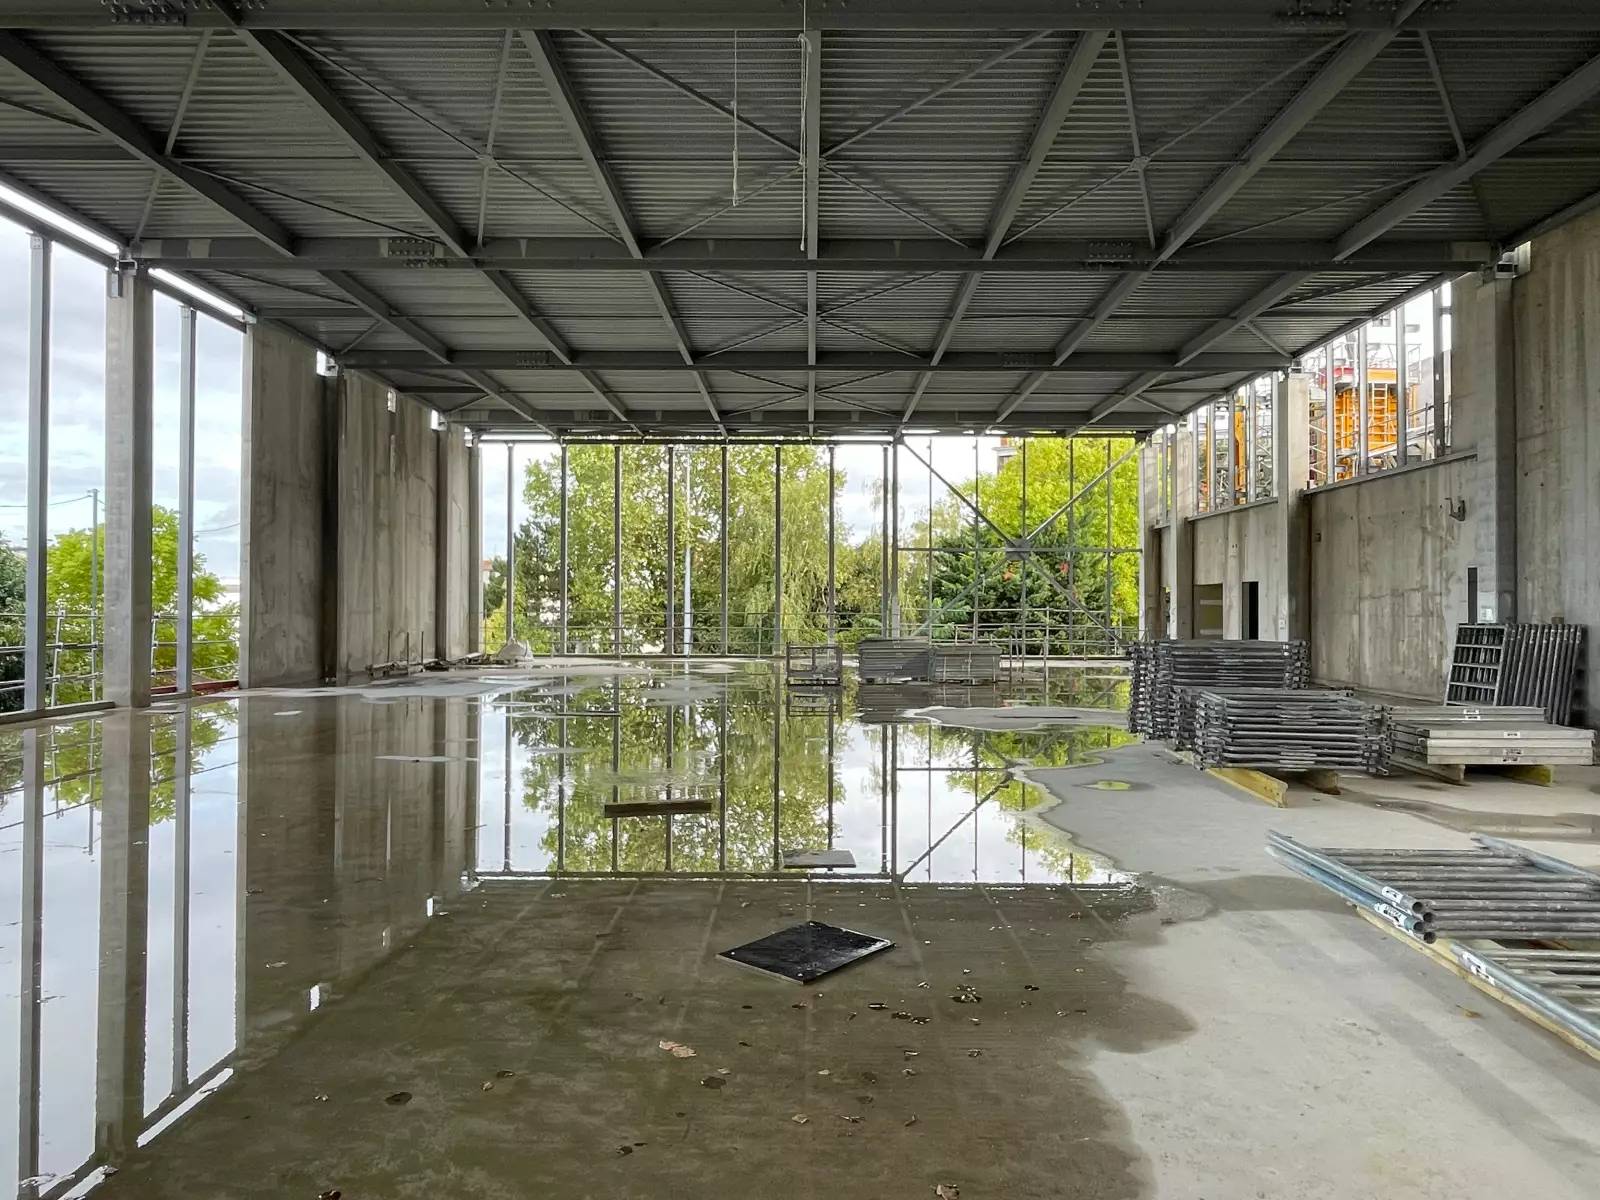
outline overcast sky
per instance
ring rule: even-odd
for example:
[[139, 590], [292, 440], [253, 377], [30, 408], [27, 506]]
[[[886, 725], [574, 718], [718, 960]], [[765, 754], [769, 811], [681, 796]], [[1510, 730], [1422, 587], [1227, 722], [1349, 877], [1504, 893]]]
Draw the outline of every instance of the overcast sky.
[[[91, 525], [90, 489], [101, 489], [101, 517], [104, 513], [104, 402], [106, 270], [58, 245], [53, 252], [50, 455], [50, 534]], [[196, 389], [196, 549], [211, 570], [225, 581], [237, 580], [239, 559], [242, 334], [202, 315], [197, 328]], [[9, 282], [0, 291], [0, 531], [14, 547], [24, 541], [27, 464], [28, 326], [30, 263], [30, 237], [19, 227], [0, 219], [0, 278]], [[176, 508], [178, 489], [178, 304], [159, 295], [155, 300], [154, 501]]]

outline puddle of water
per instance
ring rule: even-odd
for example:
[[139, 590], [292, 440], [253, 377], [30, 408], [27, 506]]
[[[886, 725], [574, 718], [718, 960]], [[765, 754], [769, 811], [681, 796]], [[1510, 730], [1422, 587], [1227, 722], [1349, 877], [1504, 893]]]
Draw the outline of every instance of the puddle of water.
[[1106, 779], [1094, 781], [1084, 786], [1101, 790], [1120, 791], [1132, 790], [1133, 785], [1126, 781]]
[[[1016, 767], [1074, 765], [1132, 740], [1116, 716], [1103, 725], [1074, 718], [1017, 728], [969, 729], [937, 724], [914, 710], [971, 701], [996, 710], [1031, 698], [1081, 710], [1084, 700], [1115, 704], [1125, 677], [1060, 671], [997, 688], [937, 688], [930, 685], [858, 685], [851, 677], [839, 688], [786, 689], [777, 666], [755, 662], [705, 681], [691, 664], [661, 665], [652, 672], [568, 681], [556, 675], [550, 693], [505, 693], [483, 717], [477, 867], [485, 876], [551, 873], [781, 873], [781, 849], [800, 845], [850, 851], [858, 865], [831, 874], [938, 883], [1109, 883], [1107, 864], [1064, 846], [1060, 837], [1020, 818], [1048, 797], [1010, 773]], [[641, 797], [663, 800], [713, 797], [712, 813], [609, 819], [605, 806]], [[536, 749], [552, 743], [565, 748], [559, 759]]]

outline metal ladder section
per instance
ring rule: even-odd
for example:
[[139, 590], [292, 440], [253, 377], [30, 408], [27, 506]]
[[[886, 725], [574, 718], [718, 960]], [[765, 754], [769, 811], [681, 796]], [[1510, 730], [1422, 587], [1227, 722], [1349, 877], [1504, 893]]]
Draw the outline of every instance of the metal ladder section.
[[1517, 999], [1600, 1053], [1600, 949], [1539, 948], [1526, 943], [1600, 941], [1600, 875], [1500, 839], [1479, 835], [1474, 850], [1312, 848], [1276, 831], [1268, 833], [1268, 851], [1291, 869], [1377, 915], [1418, 941], [1431, 944], [1440, 936], [1452, 939], [1448, 951], [1465, 970]]
[[1462, 624], [1457, 626], [1445, 696], [1446, 704], [1469, 703], [1495, 704], [1499, 702], [1501, 673], [1507, 638], [1507, 626], [1502, 624]]

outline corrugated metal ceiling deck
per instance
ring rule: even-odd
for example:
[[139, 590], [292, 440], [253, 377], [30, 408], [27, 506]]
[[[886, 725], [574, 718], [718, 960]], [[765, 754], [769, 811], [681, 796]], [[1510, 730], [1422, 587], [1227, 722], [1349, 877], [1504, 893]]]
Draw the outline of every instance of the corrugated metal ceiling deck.
[[[94, 0], [62, 0], [0, 24], [0, 166], [4, 178], [109, 230], [150, 266], [169, 265], [481, 427], [709, 435], [982, 427], [1147, 429], [1183, 408], [1322, 338], [1423, 284], [1489, 261], [1499, 245], [1600, 190], [1600, 12], [1585, 22], [1557, 0], [1427, 6], [1395, 31], [1373, 9], [1310, 25], [1286, 22], [1266, 0], [1215, 0], [1207, 24], [1174, 0], [1148, 0], [1133, 13], [1101, 14], [1110, 34], [1085, 33], [1055, 5], [1013, 0], [962, 15], [943, 0], [811, 0], [821, 89], [807, 95], [804, 41], [765, 5], [722, 5], [639, 21], [640, 4], [609, 0], [510, 11], [454, 0], [274, 1], [229, 24], [217, 10], [150, 0], [107, 7]], [[1580, 92], [1415, 204], [1416, 188], [1467, 150], [1576, 71]], [[1311, 91], [1363, 39], [1377, 39], [1368, 58], [1324, 97]], [[1399, 202], [1365, 249], [1337, 243], [1370, 213]], [[1288, 121], [1288, 136], [1238, 169], [1264, 131]], [[807, 211], [805, 145], [814, 134], [816, 212]], [[1058, 123], [1048, 114], [1061, 86], [1072, 91]]]

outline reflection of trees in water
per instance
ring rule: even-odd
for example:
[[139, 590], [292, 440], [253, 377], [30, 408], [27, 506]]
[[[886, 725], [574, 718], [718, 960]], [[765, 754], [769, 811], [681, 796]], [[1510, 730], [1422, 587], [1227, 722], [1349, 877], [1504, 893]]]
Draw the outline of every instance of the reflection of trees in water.
[[[44, 742], [44, 778], [50, 794], [46, 804], [53, 809], [100, 802], [102, 758], [100, 721], [81, 721], [40, 732]], [[150, 822], [155, 825], [173, 818], [176, 812], [176, 782], [181, 769], [176, 760], [181, 715], [151, 717], [150, 790]], [[191, 708], [188, 761], [181, 771], [191, 777], [202, 768], [207, 754], [235, 730], [237, 715], [232, 705], [208, 705]], [[22, 738], [7, 738], [0, 767], [0, 811], [5, 807], [5, 800], [20, 789], [22, 778]]]
[[[729, 677], [724, 691], [672, 705], [652, 702], [652, 696], [675, 696], [685, 679], [704, 684], [704, 676], [602, 681], [554, 702], [566, 711], [619, 709], [620, 715], [556, 717], [525, 711], [511, 713], [511, 735], [528, 754], [521, 775], [523, 805], [543, 820], [542, 848], [549, 863], [574, 871], [611, 871], [613, 820], [604, 814], [616, 784], [620, 801], [708, 799], [714, 811], [671, 817], [672, 870], [682, 872], [716, 872], [723, 833], [720, 803], [725, 796], [726, 870], [763, 872], [774, 868], [774, 738], [777, 745], [778, 850], [829, 845], [829, 713], [795, 707], [775, 670]], [[1022, 732], [969, 730], [931, 725], [902, 724], [896, 739], [901, 763], [930, 762], [958, 767], [939, 774], [945, 787], [969, 806], [993, 790], [985, 809], [1015, 815], [1040, 804], [1044, 794], [1005, 773], [1014, 765], [1059, 766], [1080, 763], [1134, 739], [1119, 729], [1086, 726]], [[854, 680], [846, 682], [835, 709], [831, 756], [836, 764], [854, 740], [852, 770], [834, 775], [833, 803], [881, 803], [887, 788], [877, 747], [885, 726], [865, 726], [852, 719]], [[660, 871], [667, 866], [668, 818], [622, 817], [616, 820], [616, 868], [623, 871]], [[1078, 854], [1008, 816], [1007, 838], [1053, 875], [1083, 878], [1105, 865]], [[577, 753], [539, 754], [538, 747], [572, 747]]]
[[[564, 744], [583, 751], [573, 756], [533, 755], [522, 770], [523, 804], [548, 822], [541, 845], [554, 863], [558, 836], [564, 840], [563, 867], [575, 871], [611, 870], [612, 820], [602, 811], [612, 798], [613, 725], [617, 727], [618, 764], [633, 779], [660, 772], [662, 783], [622, 788], [620, 801], [667, 799], [669, 777], [674, 799], [686, 796], [679, 783], [692, 777], [701, 786], [687, 795], [717, 802], [723, 782], [719, 762], [724, 704], [726, 708], [726, 750], [721, 756], [726, 772], [726, 863], [729, 870], [762, 871], [773, 868], [774, 766], [773, 762], [774, 704], [782, 701], [775, 677], [728, 687], [727, 693], [672, 706], [645, 703], [649, 691], [631, 679], [619, 684], [621, 717], [566, 718]], [[780, 709], [777, 717], [779, 818], [777, 845], [782, 848], [826, 845], [828, 771], [825, 714], [786, 714]], [[671, 832], [674, 871], [718, 870], [722, 830], [719, 812], [674, 815]], [[624, 871], [665, 870], [668, 822], [666, 817], [627, 817], [617, 821], [617, 868]], [[513, 715], [512, 734], [524, 748], [563, 743], [562, 720], [531, 713]], [[611, 707], [612, 686], [598, 685], [567, 701], [570, 707]], [[566, 778], [564, 815], [561, 810], [562, 775]]]

